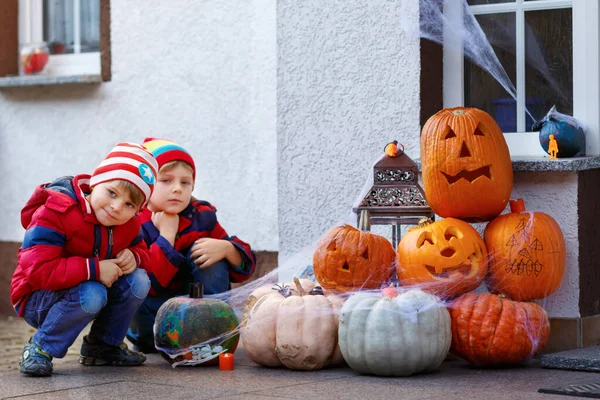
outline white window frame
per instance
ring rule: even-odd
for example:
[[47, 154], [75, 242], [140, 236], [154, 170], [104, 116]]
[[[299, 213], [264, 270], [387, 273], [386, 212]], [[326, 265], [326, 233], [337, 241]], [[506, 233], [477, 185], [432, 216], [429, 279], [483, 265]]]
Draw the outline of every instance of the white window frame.
[[[566, 8], [572, 8], [573, 28], [573, 116], [584, 125], [586, 136], [586, 156], [600, 156], [600, 86], [599, 39], [600, 7], [598, 1], [582, 0], [537, 0], [533, 1], [515, 0], [515, 3], [503, 3], [469, 6], [474, 15], [508, 12], [514, 12], [516, 16], [516, 39], [517, 75], [515, 84], [517, 89], [517, 130], [525, 131], [525, 63], [525, 45], [524, 20], [526, 11]], [[462, 41], [448, 34], [444, 34], [443, 99], [444, 107], [464, 106], [464, 61]], [[547, 156], [539, 144], [538, 132], [504, 133], [512, 158]], [[452, 24], [462, 24], [463, 1], [444, 1], [444, 14]]]
[[[95, 52], [81, 53], [80, 36], [80, 20], [81, 0], [74, 0], [74, 53], [70, 54], [50, 55], [47, 67], [44, 70], [40, 75], [49, 76], [101, 75], [101, 61], [100, 52]], [[21, 46], [31, 43], [39, 43], [43, 42], [43, 0], [19, 0], [19, 42]]]

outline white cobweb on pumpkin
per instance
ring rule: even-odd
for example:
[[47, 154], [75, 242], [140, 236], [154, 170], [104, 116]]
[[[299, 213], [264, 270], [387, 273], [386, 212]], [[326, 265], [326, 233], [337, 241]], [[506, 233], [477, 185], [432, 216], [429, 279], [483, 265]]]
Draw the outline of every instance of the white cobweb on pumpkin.
[[[266, 275], [221, 294], [204, 296], [221, 300], [229, 304], [238, 317], [240, 323], [235, 330], [186, 348], [176, 349], [158, 349], [174, 359], [190, 351], [195, 356], [190, 360], [174, 362], [172, 366], [201, 364], [215, 358], [223, 351], [222, 344], [233, 335], [243, 332], [245, 323], [244, 316], [254, 304], [247, 304], [250, 295], [259, 288], [267, 287], [267, 292], [276, 293], [284, 288], [285, 284], [277, 286], [282, 275], [288, 283], [288, 290], [297, 294], [297, 289], [291, 281], [291, 277], [298, 277], [310, 280], [317, 284], [312, 267], [313, 256], [321, 237], [327, 233], [329, 228], [306, 246]], [[442, 7], [457, 7], [463, 18], [464, 26], [460, 28], [441, 13], [440, 2], [436, 0], [420, 0], [421, 13], [422, 17], [419, 29], [403, 20], [399, 22], [408, 33], [443, 44], [445, 38], [463, 43], [465, 56], [488, 72], [504, 87], [509, 95], [516, 99], [516, 90], [498, 59], [476, 19], [471, 12], [466, 1], [446, 0], [442, 1]], [[382, 288], [391, 285], [398, 287], [399, 292], [415, 289], [429, 290], [427, 284], [404, 286], [398, 280], [396, 274], [396, 263], [390, 266], [389, 280], [381, 282], [380, 288], [368, 289], [359, 286], [346, 292], [339, 292], [335, 295], [344, 300], [357, 293], [365, 294], [380, 294]], [[355, 207], [365, 196], [373, 185], [373, 169], [369, 168], [365, 173], [365, 182], [354, 203], [349, 206], [348, 214], [340, 219], [338, 225], [357, 226], [357, 215], [350, 211], [351, 205]], [[527, 334], [532, 344], [531, 357], [537, 350], [540, 334], [528, 325], [524, 329], [530, 329]], [[372, 225], [372, 231], [390, 240], [390, 227]], [[310, 310], [314, 318], [322, 318], [325, 313], [338, 313], [339, 309], [328, 307], [320, 310]], [[452, 300], [442, 293], [436, 293], [441, 297], [440, 304], [452, 307]], [[516, 273], [529, 273], [526, 261], [521, 270], [518, 261]], [[487, 292], [485, 284], [481, 283], [474, 291], [478, 293]], [[552, 77], [545, 73], [547, 66], [540, 65], [539, 70], [553, 83]], [[533, 218], [529, 218], [528, 224], [522, 228], [526, 231], [533, 229]], [[483, 236], [484, 224], [474, 224], [476, 230]], [[382, 143], [382, 152], [377, 155], [373, 165], [380, 159], [385, 143]], [[272, 319], [267, 318], [263, 320], [265, 325], [272, 324]], [[416, 315], [407, 315], [408, 320], [416, 320]], [[544, 299], [535, 301], [543, 307], [545, 303]], [[488, 259], [495, 259], [495, 254], [488, 254]], [[302, 318], [312, 318], [306, 313], [302, 313]], [[395, 138], [402, 144], [402, 137]], [[412, 149], [405, 149], [409, 155]]]

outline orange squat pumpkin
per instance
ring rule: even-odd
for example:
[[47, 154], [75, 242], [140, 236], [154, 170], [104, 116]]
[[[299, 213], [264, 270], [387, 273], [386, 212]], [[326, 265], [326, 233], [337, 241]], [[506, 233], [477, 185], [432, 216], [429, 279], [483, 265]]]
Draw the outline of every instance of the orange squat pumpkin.
[[430, 118], [423, 127], [420, 142], [423, 187], [429, 204], [435, 213], [443, 217], [453, 217], [473, 222], [488, 221], [500, 214], [507, 205], [513, 187], [513, 171], [508, 147], [501, 130], [493, 118], [484, 111], [474, 108], [457, 107], [441, 110]]
[[490, 255], [489, 264], [489, 274], [485, 281], [490, 292], [503, 294], [513, 300], [524, 301], [544, 298], [554, 292], [560, 285], [565, 271], [566, 257], [564, 236], [557, 222], [550, 216], [541, 212], [526, 212], [523, 199], [510, 200], [511, 213], [499, 216], [488, 224], [484, 232], [484, 239]]
[[453, 218], [447, 218], [441, 221], [433, 222], [428, 219], [421, 221], [418, 227], [412, 228], [403, 236], [398, 246], [398, 259], [397, 274], [402, 286], [419, 285], [421, 289], [435, 294], [443, 298], [451, 298], [475, 289], [482, 283], [487, 271], [487, 252], [485, 244], [478, 232], [469, 223]]
[[378, 289], [388, 284], [394, 273], [396, 257], [395, 252], [391, 244], [385, 237], [365, 231], [361, 231], [349, 225], [334, 227], [323, 236], [317, 245], [313, 258], [313, 266], [316, 279], [323, 288], [344, 291], [351, 291], [363, 289]]
[[451, 319], [452, 337], [451, 353], [463, 358], [473, 365], [484, 366], [508, 364], [517, 364], [532, 358], [545, 344], [549, 336], [550, 328], [548, 317], [544, 309], [532, 302], [520, 302], [512, 301], [497, 295], [486, 293], [479, 294], [469, 293], [455, 300], [449, 307]]

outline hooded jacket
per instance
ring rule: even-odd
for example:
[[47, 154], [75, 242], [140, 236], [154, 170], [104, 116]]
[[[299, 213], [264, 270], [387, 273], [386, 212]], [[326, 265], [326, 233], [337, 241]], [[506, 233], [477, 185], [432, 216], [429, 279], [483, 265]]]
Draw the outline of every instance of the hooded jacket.
[[18, 314], [22, 316], [23, 306], [34, 291], [42, 289], [55, 291], [69, 288], [88, 280], [100, 281], [99, 261], [114, 258], [121, 251], [127, 248], [132, 251], [140, 268], [147, 269], [150, 262], [149, 251], [140, 234], [141, 225], [136, 217], [121, 225], [106, 227], [98, 222], [90, 204], [84, 196], [91, 192], [89, 186], [90, 175], [78, 175], [74, 177], [61, 177], [50, 183], [39, 185], [21, 212], [21, 224], [26, 230], [23, 242], [18, 255], [18, 263], [11, 282], [11, 301]]
[[229, 265], [229, 282], [244, 282], [252, 276], [256, 266], [256, 257], [249, 244], [234, 236], [230, 237], [217, 220], [216, 208], [208, 202], [193, 199], [190, 203], [179, 215], [179, 224], [174, 246], [165, 238], [159, 232], [152, 222], [152, 212], [147, 209], [141, 211], [139, 217], [142, 222], [142, 230], [145, 241], [150, 248], [152, 260], [151, 268], [147, 270], [151, 283], [150, 296], [181, 294], [185, 292], [184, 284], [198, 267], [191, 260], [191, 248], [196, 240], [202, 238], [210, 238], [226, 240], [232, 243], [241, 254], [243, 262], [242, 266]]

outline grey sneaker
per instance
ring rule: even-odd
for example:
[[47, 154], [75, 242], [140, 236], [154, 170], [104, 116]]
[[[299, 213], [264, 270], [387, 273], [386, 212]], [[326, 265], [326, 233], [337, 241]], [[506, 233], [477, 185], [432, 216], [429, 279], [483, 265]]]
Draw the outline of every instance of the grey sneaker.
[[87, 334], [84, 338], [80, 353], [79, 363], [88, 366], [113, 365], [120, 366], [135, 366], [143, 364], [147, 357], [142, 353], [130, 350], [124, 342], [119, 346], [113, 346], [99, 340], [90, 338]]
[[30, 376], [43, 377], [51, 376], [53, 370], [52, 357], [46, 352], [30, 338], [29, 342], [24, 347], [20, 360], [20, 372]]

